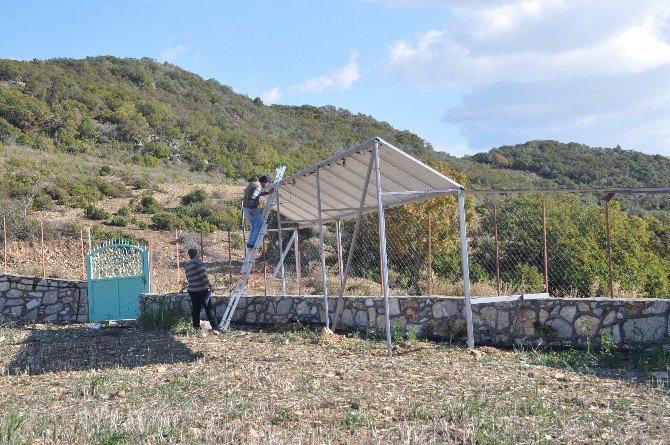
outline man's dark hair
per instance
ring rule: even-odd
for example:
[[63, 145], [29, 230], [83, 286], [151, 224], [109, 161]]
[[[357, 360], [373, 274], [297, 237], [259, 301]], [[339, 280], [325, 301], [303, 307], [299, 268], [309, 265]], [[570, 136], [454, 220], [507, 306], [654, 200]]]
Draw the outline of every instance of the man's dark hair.
[[269, 177], [265, 175], [264, 175], [260, 177], [259, 182], [269, 183], [270, 181]]
[[187, 252], [190, 258], [192, 259], [197, 258], [198, 254], [198, 249], [196, 248], [189, 248]]

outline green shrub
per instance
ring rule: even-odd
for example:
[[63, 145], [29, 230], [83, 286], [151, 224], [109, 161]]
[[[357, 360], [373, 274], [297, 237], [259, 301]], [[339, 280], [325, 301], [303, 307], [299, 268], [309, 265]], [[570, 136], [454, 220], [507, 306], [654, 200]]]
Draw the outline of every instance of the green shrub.
[[129, 216], [131, 215], [131, 211], [130, 207], [126, 206], [122, 206], [117, 210], [116, 215], [121, 216]]
[[90, 204], [85, 207], [85, 218], [92, 220], [105, 220], [110, 218], [111, 214], [104, 209], [100, 209], [91, 204]]
[[109, 225], [114, 226], [121, 227], [125, 227], [129, 224], [128, 223], [126, 219], [121, 217], [115, 216], [110, 220]]
[[198, 203], [203, 203], [209, 197], [206, 191], [202, 189], [196, 189], [191, 192], [183, 196], [181, 200], [182, 205], [187, 206], [191, 204]]
[[145, 214], [153, 214], [162, 211], [162, 207], [156, 199], [151, 196], [143, 196], [138, 204], [135, 209], [137, 212]]
[[135, 223], [138, 229], [143, 230], [147, 229], [148, 228], [148, 224], [146, 222], [142, 221], [136, 221], [136, 223]]
[[174, 213], [164, 211], [156, 213], [152, 216], [152, 222], [155, 228], [161, 230], [170, 230], [180, 228], [182, 222], [180, 217]]
[[111, 166], [105, 165], [100, 168], [98, 173], [99, 173], [100, 176], [106, 176], [111, 174], [112, 172]]

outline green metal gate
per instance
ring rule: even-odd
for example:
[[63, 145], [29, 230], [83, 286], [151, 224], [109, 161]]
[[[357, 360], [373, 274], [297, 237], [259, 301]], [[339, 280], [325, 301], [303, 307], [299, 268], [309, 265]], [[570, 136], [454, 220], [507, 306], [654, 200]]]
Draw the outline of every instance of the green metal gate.
[[141, 246], [135, 245], [125, 240], [114, 240], [102, 244], [87, 255], [87, 262], [89, 317], [89, 321], [100, 321], [126, 319], [137, 319], [139, 306], [139, 294], [150, 292], [149, 251]]

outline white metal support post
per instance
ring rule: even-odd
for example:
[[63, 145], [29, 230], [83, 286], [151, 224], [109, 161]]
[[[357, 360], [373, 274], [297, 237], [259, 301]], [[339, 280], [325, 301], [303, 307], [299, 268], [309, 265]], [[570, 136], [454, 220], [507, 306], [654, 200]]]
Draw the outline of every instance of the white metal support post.
[[467, 337], [468, 347], [472, 350], [474, 347], [474, 334], [472, 316], [472, 309], [470, 291], [469, 262], [468, 258], [466, 226], [464, 200], [464, 194], [462, 190], [458, 190], [458, 201], [461, 243], [462, 259], [465, 301], [465, 314], [467, 330]]
[[389, 289], [388, 276], [388, 264], [385, 225], [385, 218], [382, 197], [381, 172], [379, 149], [379, 141], [376, 140], [374, 144], [375, 170], [377, 191], [378, 211], [378, 219], [379, 235], [381, 246], [382, 280], [383, 294], [385, 310], [385, 320], [387, 343], [387, 353], [390, 358], [392, 355], [392, 341], [390, 321]]
[[354, 229], [349, 249], [347, 262], [345, 268], [334, 317], [334, 328], [337, 328], [337, 324], [344, 308], [344, 302], [343, 298], [345, 288], [356, 243], [362, 217], [362, 213], [365, 206], [365, 202], [367, 197], [367, 193], [374, 161], [375, 154], [372, 150], [363, 187], [362, 195], [358, 210]]
[[[277, 220], [278, 236], [278, 240], [280, 259], [281, 263], [280, 267], [281, 281], [281, 288], [282, 296], [286, 295], [285, 277], [284, 264], [283, 257], [281, 257], [283, 251], [282, 234], [281, 220], [280, 207], [280, 199], [279, 195], [275, 195], [276, 205]], [[279, 192], [279, 190], [275, 190], [275, 194]]]
[[295, 259], [296, 279], [296, 291], [298, 296], [301, 296], [301, 270], [299, 250], [299, 228], [294, 228], [294, 255]]
[[343, 282], [343, 256], [342, 252], [341, 231], [341, 224], [340, 220], [336, 220], [336, 242], [337, 246], [338, 268], [339, 278], [340, 284], [340, 288], [342, 288]]
[[320, 167], [317, 167], [316, 173], [317, 193], [317, 203], [319, 227], [319, 236], [321, 259], [323, 284], [324, 302], [325, 323], [326, 329], [330, 329], [329, 314], [328, 295], [327, 282], [325, 256], [323, 225], [322, 219], [321, 196], [320, 171]]

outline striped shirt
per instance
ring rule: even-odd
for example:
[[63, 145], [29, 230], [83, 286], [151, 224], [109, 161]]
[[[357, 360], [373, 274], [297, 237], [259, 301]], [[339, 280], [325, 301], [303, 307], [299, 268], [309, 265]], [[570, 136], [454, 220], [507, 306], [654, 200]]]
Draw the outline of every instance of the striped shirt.
[[212, 287], [207, 275], [204, 264], [199, 258], [193, 258], [185, 266], [185, 271], [188, 283], [187, 291], [192, 292], [204, 291]]

